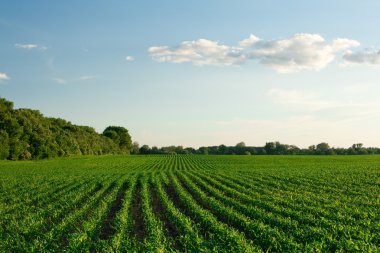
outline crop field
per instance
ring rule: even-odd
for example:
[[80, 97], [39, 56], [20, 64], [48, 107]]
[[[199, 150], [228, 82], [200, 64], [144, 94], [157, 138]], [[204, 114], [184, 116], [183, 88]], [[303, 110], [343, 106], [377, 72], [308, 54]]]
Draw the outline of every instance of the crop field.
[[110, 156], [73, 158], [39, 161], [18, 162], [0, 161], [0, 252], [55, 252], [60, 251], [79, 252], [348, 252], [380, 252], [380, 156], [229, 156], [170, 155], [164, 156]]

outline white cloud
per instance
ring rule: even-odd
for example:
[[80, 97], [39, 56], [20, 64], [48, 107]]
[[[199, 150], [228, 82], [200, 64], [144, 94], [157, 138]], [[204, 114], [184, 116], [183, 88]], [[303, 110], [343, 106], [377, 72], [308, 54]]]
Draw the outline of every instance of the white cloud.
[[363, 51], [357, 52], [348, 51], [343, 55], [343, 59], [348, 63], [361, 64], [376, 65], [380, 65], [380, 49], [379, 51], [371, 50], [367, 50]]
[[297, 72], [303, 70], [321, 70], [334, 60], [337, 54], [349, 48], [359, 46], [359, 42], [347, 39], [338, 39], [334, 40], [330, 43], [326, 42], [324, 38], [317, 34], [297, 34], [289, 38], [267, 41], [262, 40], [255, 43], [247, 50], [248, 57], [272, 68], [278, 72], [283, 73]]
[[4, 80], [8, 80], [11, 78], [5, 73], [1, 73], [0, 71], [0, 81]]
[[25, 49], [33, 49], [38, 47], [38, 45], [34, 44], [15, 44], [15, 47]]
[[97, 77], [93, 75], [85, 75], [83, 76], [82, 76], [78, 79], [81, 80], [89, 80], [94, 79]]
[[358, 41], [344, 38], [340, 38], [333, 40], [332, 45], [331, 44], [333, 51], [343, 51], [353, 47], [357, 47], [361, 45], [360, 44]]
[[32, 49], [45, 50], [48, 48], [46, 47], [41, 45], [33, 44], [15, 44], [16, 49], [17, 48], [30, 50]]
[[131, 61], [135, 61], [135, 57], [131, 56], [126, 56], [126, 61], [133, 62]]
[[260, 40], [261, 39], [256, 36], [252, 34], [248, 37], [248, 38], [241, 41], [239, 43], [240, 46], [246, 48], [246, 47], [250, 47], [254, 45], [256, 43], [260, 41]]
[[190, 62], [196, 65], [238, 65], [243, 64], [249, 59], [270, 67], [276, 71], [282, 73], [286, 73], [295, 72], [303, 70], [319, 70], [325, 67], [334, 60], [338, 54], [350, 48], [359, 46], [361, 44], [354, 40], [342, 38], [336, 39], [329, 43], [321, 36], [317, 34], [297, 34], [289, 38], [265, 41], [252, 34], [246, 39], [240, 41], [238, 47], [224, 45], [217, 42], [205, 39], [201, 39], [194, 41], [185, 41], [175, 47], [163, 46], [157, 46], [151, 47], [147, 50], [153, 59], [159, 62], [172, 62], [177, 63]]
[[236, 48], [227, 46], [214, 41], [209, 40], [205, 39], [201, 39], [193, 41], [184, 41], [179, 45], [173, 48], [166, 46], [161, 46], [151, 47], [147, 50], [153, 58], [155, 60], [159, 62], [171, 62], [178, 63], [191, 62], [196, 65], [235, 65], [244, 63], [245, 59], [240, 48]]
[[72, 78], [64, 78], [58, 77], [51, 79], [55, 82], [59, 84], [67, 84], [78, 83], [79, 81], [83, 81], [92, 80], [98, 78], [94, 75], [83, 75], [83, 76]]
[[66, 84], [67, 82], [68, 81], [62, 78], [53, 78], [53, 82], [54, 81], [59, 84]]

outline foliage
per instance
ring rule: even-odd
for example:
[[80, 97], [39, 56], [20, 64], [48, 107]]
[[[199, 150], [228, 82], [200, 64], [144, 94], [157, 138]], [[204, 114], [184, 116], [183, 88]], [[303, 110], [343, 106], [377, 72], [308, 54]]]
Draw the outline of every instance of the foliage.
[[128, 132], [128, 130], [123, 127], [117, 126], [108, 126], [103, 132], [103, 136], [107, 137], [114, 141], [118, 146], [120, 150], [124, 153], [129, 153], [132, 147], [132, 144], [131, 137]]
[[62, 119], [44, 117], [38, 110], [22, 109], [13, 109], [13, 103], [0, 97], [0, 159], [20, 160], [35, 159], [80, 155], [95, 155], [115, 153], [128, 154], [131, 148], [131, 138], [126, 129], [122, 127], [108, 127], [105, 131], [105, 135], [100, 135], [92, 127], [74, 125], [69, 122]]

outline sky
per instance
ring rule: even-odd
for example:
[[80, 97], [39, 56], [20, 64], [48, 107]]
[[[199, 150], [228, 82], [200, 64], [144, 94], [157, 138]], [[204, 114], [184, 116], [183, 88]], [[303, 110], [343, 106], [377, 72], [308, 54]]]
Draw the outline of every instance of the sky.
[[109, 125], [125, 126], [135, 141], [152, 146], [180, 145], [196, 147], [222, 144], [231, 145], [244, 141], [246, 145], [257, 146], [273, 141], [305, 147], [327, 141], [333, 147], [348, 147], [355, 143], [362, 143], [366, 146], [380, 146], [380, 35], [378, 31], [380, 2], [376, 0], [356, 1], [345, 0], [277, 1], [230, 0], [186, 1], [123, 1], [119, 0], [65, 1], [31, 0], [0, 1], [0, 96], [13, 101], [16, 108], [30, 108], [39, 110], [46, 116], [63, 118], [75, 124], [92, 126], [100, 133]]

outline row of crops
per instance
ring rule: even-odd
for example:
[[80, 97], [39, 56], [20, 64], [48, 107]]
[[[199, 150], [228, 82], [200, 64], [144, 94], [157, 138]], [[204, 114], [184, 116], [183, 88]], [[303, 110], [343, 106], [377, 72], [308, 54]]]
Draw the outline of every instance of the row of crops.
[[75, 158], [32, 162], [0, 162], [0, 252], [62, 251], [81, 252], [244, 252], [345, 252], [349, 251], [368, 252], [380, 252], [380, 157], [375, 156], [349, 157], [283, 157], [269, 156], [258, 157], [173, 155], [169, 156], [114, 156]]

